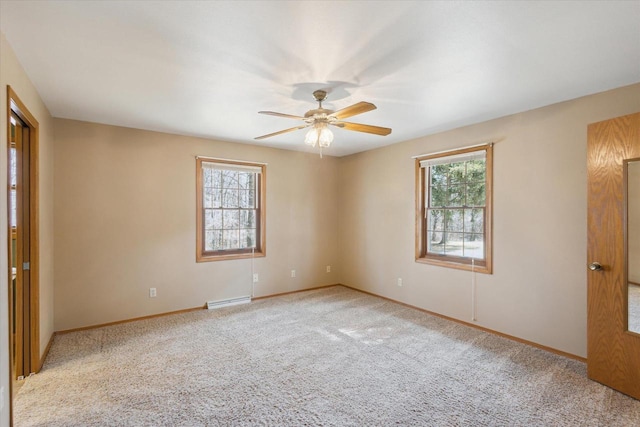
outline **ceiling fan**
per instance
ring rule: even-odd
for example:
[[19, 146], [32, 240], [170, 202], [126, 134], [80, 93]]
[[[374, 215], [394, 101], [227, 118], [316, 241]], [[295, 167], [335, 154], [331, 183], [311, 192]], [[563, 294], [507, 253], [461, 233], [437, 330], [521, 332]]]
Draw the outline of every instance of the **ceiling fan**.
[[329, 110], [322, 107], [322, 103], [326, 98], [327, 92], [323, 90], [317, 90], [312, 93], [314, 97], [319, 104], [318, 108], [307, 111], [304, 116], [298, 116], [269, 111], [259, 111], [260, 114], [271, 115], [281, 117], [290, 118], [303, 121], [304, 123], [298, 126], [254, 138], [259, 140], [294, 131], [306, 128], [311, 127], [305, 138], [305, 144], [315, 147], [317, 145], [322, 149], [330, 146], [333, 139], [333, 134], [328, 127], [330, 125], [348, 130], [368, 133], [385, 136], [391, 133], [392, 129], [383, 127], [347, 122], [343, 121], [343, 119], [367, 112], [377, 108], [374, 104], [367, 102], [360, 102], [336, 111]]

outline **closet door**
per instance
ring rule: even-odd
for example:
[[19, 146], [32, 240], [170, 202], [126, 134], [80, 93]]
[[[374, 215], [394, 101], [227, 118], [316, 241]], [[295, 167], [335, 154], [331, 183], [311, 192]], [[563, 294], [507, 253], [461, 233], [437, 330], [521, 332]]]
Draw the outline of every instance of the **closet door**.
[[633, 189], [640, 188], [640, 183], [629, 170], [640, 166], [640, 113], [630, 115], [588, 125], [588, 248], [587, 252], [588, 282], [588, 348], [587, 361], [588, 377], [640, 400], [640, 330], [634, 332], [633, 321], [630, 316], [634, 308], [630, 295], [629, 272], [634, 263], [640, 263], [640, 259], [629, 259], [630, 238], [634, 239], [639, 233], [627, 226], [637, 222], [640, 210], [628, 209], [640, 195]]

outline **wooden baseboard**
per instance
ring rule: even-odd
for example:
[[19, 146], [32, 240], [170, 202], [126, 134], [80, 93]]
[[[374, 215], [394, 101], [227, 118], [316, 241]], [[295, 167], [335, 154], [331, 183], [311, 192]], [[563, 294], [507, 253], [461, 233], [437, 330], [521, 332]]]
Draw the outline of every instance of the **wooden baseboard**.
[[122, 320], [100, 324], [93, 325], [82, 327], [69, 329], [55, 332], [56, 335], [60, 334], [64, 334], [81, 331], [94, 329], [109, 326], [133, 322], [137, 321], [144, 320], [171, 315], [185, 313], [189, 312], [202, 310], [206, 308], [205, 306], [198, 307], [167, 312], [151, 315]]
[[276, 297], [293, 294], [303, 292], [327, 288], [338, 286], [343, 286], [345, 285], [337, 284], [333, 284], [329, 285], [326, 285], [309, 288], [298, 290], [280, 293], [267, 295], [258, 297], [253, 297], [252, 300], [258, 300]]
[[40, 359], [38, 368], [36, 372], [37, 373], [41, 371], [49, 352], [55, 338], [56, 332], [53, 332], [43, 353]]
[[470, 327], [477, 329], [517, 342], [531, 346], [546, 351], [565, 357], [586, 363], [587, 359], [583, 357], [569, 353], [550, 347], [533, 342], [500, 332], [484, 327], [434, 312], [415, 306], [399, 301], [357, 288], [342, 284], [341, 286], [360, 292], [387, 300], [428, 314], [448, 320]]

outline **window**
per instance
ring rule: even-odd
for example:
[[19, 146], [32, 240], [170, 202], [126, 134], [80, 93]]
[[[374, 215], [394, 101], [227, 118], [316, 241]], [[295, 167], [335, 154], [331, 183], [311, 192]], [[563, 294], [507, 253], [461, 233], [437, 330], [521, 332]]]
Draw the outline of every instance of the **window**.
[[198, 158], [196, 162], [197, 176], [197, 240], [196, 261], [201, 262], [265, 256], [265, 198], [266, 166], [262, 164], [216, 159]]
[[491, 228], [492, 224], [492, 145], [473, 147], [416, 158], [417, 190], [416, 205], [416, 261], [431, 264], [488, 273], [492, 272]]

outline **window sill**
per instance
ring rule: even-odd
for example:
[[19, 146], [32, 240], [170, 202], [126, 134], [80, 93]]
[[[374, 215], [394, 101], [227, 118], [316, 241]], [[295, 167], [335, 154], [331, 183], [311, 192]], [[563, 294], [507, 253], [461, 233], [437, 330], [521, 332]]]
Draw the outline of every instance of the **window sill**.
[[227, 254], [217, 255], [197, 254], [196, 259], [197, 263], [229, 260], [242, 259], [246, 259], [266, 257], [266, 252], [255, 252], [253, 253], [241, 253]]
[[472, 271], [485, 274], [492, 274], [492, 270], [491, 266], [483, 265], [477, 265], [477, 264], [472, 267], [471, 263], [466, 263], [450, 260], [438, 258], [427, 257], [415, 258], [415, 261], [418, 263], [427, 264], [450, 268], [462, 270]]

